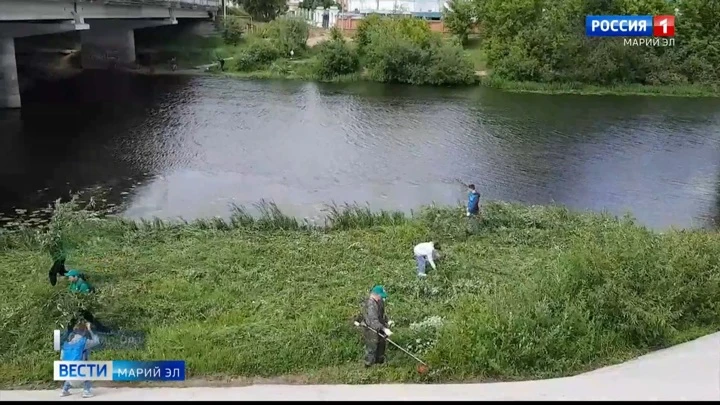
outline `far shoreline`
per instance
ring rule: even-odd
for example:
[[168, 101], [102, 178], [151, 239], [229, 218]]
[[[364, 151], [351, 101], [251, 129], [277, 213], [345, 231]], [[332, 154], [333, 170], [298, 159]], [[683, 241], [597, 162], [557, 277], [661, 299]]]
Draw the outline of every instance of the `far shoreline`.
[[[522, 82], [507, 81], [494, 78], [485, 71], [478, 71], [478, 82], [474, 84], [450, 86], [424, 86], [422, 87], [469, 88], [476, 86], [498, 90], [510, 93], [519, 93], [553, 95], [614, 96], [648, 96], [671, 97], [710, 98], [720, 98], [720, 89], [698, 85], [676, 86], [652, 86], [637, 84], [629, 84], [610, 86], [601, 86], [577, 83], [572, 84], [556, 83]], [[248, 80], [282, 80], [324, 83], [341, 83], [362, 82], [383, 83], [364, 78], [362, 74], [354, 74], [338, 77], [333, 80], [325, 81], [306, 77], [302, 75], [289, 75], [276, 73], [268, 70], [249, 72], [219, 72], [215, 71], [204, 72], [198, 71], [186, 73], [207, 76], [217, 76]], [[404, 84], [410, 86], [414, 85]]]
[[[564, 95], [599, 96], [644, 96], [667, 97], [710, 98], [720, 98], [720, 88], [699, 85], [669, 86], [664, 85], [652, 86], [637, 84], [629, 84], [610, 86], [602, 86], [578, 83], [549, 83], [508, 81], [494, 77], [486, 71], [477, 71], [478, 81], [474, 84], [450, 86], [423, 86], [421, 87], [470, 88], [477, 86], [517, 94]], [[251, 72], [214, 71], [203, 71], [197, 68], [184, 69], [180, 67], [176, 72], [166, 68], [155, 68], [151, 70], [148, 66], [141, 66], [137, 68], [117, 68], [116, 70], [128, 73], [147, 76], [160, 76], [175, 75], [224, 77], [245, 80], [277, 80], [298, 81], [322, 83], [342, 83], [363, 82], [382, 83], [365, 78], [362, 73], [340, 76], [332, 80], [320, 80], [302, 75], [277, 73], [270, 70], [263, 70]], [[48, 69], [50, 75], [62, 80], [77, 74], [81, 74], [86, 70], [81, 68], [73, 68], [53, 66]]]

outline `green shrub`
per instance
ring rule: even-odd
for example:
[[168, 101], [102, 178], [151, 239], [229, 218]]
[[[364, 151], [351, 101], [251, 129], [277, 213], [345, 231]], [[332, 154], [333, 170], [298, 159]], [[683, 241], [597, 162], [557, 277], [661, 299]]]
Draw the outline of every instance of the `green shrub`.
[[335, 41], [339, 40], [343, 40], [343, 42], [345, 38], [342, 32], [337, 26], [333, 26], [330, 30], [330, 40]]
[[366, 63], [370, 77], [374, 80], [385, 82], [393, 82], [420, 85], [426, 84], [437, 85], [449, 85], [473, 83], [476, 79], [473, 64], [459, 45], [440, 40], [422, 39], [430, 45], [422, 47], [409, 36], [395, 35], [386, 37], [382, 41], [378, 36], [376, 42], [372, 42], [372, 47], [367, 48]]
[[366, 48], [370, 43], [371, 37], [370, 39], [371, 34], [377, 30], [385, 21], [379, 14], [370, 14], [361, 20], [355, 32], [354, 41], [357, 44], [359, 53], [363, 54]]
[[362, 30], [358, 28], [358, 46], [364, 46], [363, 56], [370, 78], [377, 81], [403, 83], [420, 85], [424, 84], [445, 85], [471, 83], [475, 81], [473, 63], [458, 44], [444, 40], [441, 35], [431, 31], [426, 21], [409, 18], [385, 18], [378, 17], [360, 24]]
[[357, 72], [359, 68], [359, 58], [357, 54], [343, 39], [327, 41], [320, 45], [320, 49], [316, 65], [316, 74], [319, 78], [327, 80], [334, 78], [338, 76]]
[[272, 43], [263, 39], [258, 39], [252, 41], [235, 56], [235, 70], [245, 72], [260, 70], [268, 66], [274, 61], [280, 57], [280, 54]]
[[[375, 47], [380, 43], [387, 41], [399, 40], [407, 42], [419, 47], [424, 48], [439, 40], [439, 35], [435, 35], [431, 30], [427, 22], [423, 20], [403, 17], [399, 18], [381, 17], [375, 17], [361, 22], [357, 31], [356, 40], [359, 48]], [[372, 49], [362, 49], [369, 52]]]
[[288, 57], [291, 50], [297, 56], [301, 55], [307, 49], [307, 41], [309, 37], [309, 26], [304, 20], [297, 18], [279, 18], [270, 22], [263, 31], [263, 35], [272, 42], [281, 55]]
[[434, 85], [457, 84], [471, 84], [477, 82], [477, 77], [475, 73], [473, 62], [466, 55], [463, 48], [459, 44], [447, 43], [445, 44], [432, 46], [429, 50], [429, 62], [426, 66], [425, 76], [425, 82]]
[[292, 73], [292, 68], [290, 62], [286, 59], [278, 59], [271, 63], [269, 70], [273, 73], [280, 76], [286, 76]]
[[422, 84], [425, 80], [425, 65], [428, 53], [408, 40], [399, 38], [389, 38], [377, 44], [373, 42], [371, 47], [368, 47], [366, 57], [368, 70], [370, 77], [374, 80], [382, 82], [392, 82], [414, 84]]
[[231, 45], [237, 45], [241, 40], [246, 28], [247, 20], [241, 17], [232, 16], [228, 16], [225, 18], [224, 25], [222, 31], [222, 37], [225, 43]]

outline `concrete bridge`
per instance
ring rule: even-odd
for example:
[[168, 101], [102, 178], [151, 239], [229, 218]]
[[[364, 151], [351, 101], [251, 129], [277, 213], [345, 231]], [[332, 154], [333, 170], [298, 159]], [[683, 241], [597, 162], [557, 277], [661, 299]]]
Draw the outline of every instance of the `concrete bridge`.
[[116, 64], [120, 65], [135, 63], [134, 29], [177, 24], [177, 19], [213, 19], [218, 10], [221, 0], [18, 0], [0, 0], [0, 108], [21, 108], [21, 101], [18, 81], [14, 38], [81, 31], [81, 59], [83, 68], [100, 69]]

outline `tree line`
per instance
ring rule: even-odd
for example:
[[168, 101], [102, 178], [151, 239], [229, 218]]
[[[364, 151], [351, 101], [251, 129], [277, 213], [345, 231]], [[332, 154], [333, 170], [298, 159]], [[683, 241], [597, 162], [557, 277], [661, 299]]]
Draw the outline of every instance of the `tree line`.
[[[635, 83], [649, 85], [709, 84], [715, 86], [720, 82], [720, 0], [453, 0], [444, 14], [446, 26], [465, 43], [473, 30], [479, 33], [489, 66], [495, 76], [508, 80], [553, 83], [563, 82], [608, 85]], [[621, 38], [602, 37], [590, 38], [585, 35], [585, 19], [586, 15], [676, 15], [674, 46], [632, 46]]]

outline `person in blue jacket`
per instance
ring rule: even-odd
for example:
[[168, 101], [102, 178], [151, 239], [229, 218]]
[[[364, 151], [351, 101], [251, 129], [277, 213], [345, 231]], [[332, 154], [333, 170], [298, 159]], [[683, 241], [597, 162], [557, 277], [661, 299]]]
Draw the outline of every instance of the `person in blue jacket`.
[[469, 217], [471, 216], [475, 216], [479, 215], [479, 204], [480, 196], [476, 189], [474, 184], [470, 184], [466, 187], [468, 187], [468, 198], [466, 215]]
[[[61, 361], [89, 361], [89, 351], [100, 344], [100, 339], [93, 331], [90, 322], [79, 322], [72, 330], [63, 344], [61, 350]], [[82, 395], [83, 398], [89, 398], [93, 396], [91, 392], [92, 386], [90, 381], [84, 381], [84, 387]], [[73, 384], [69, 381], [65, 381], [62, 387], [61, 397], [70, 395], [70, 389]]]

